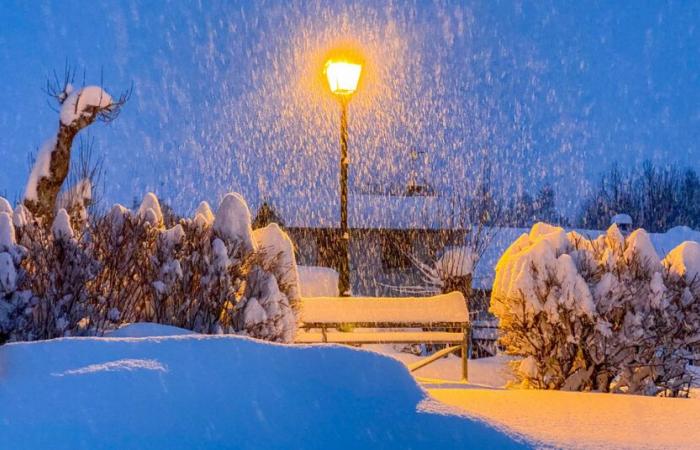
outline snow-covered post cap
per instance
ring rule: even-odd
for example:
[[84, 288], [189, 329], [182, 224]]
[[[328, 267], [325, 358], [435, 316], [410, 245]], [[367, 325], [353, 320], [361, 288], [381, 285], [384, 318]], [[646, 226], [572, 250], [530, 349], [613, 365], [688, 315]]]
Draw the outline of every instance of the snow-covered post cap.
[[251, 215], [245, 199], [239, 193], [229, 193], [223, 199], [216, 213], [213, 226], [216, 233], [222, 238], [229, 241], [237, 240], [241, 241], [246, 251], [250, 252], [256, 249], [252, 234]]
[[158, 199], [154, 193], [150, 192], [145, 195], [145, 196], [138, 210], [137, 215], [153, 226], [160, 226], [163, 222], [163, 217], [160, 205]]
[[202, 201], [199, 205], [195, 212], [194, 217], [194, 222], [196, 226], [200, 228], [204, 228], [211, 225], [214, 221], [214, 215], [207, 201]]
[[70, 217], [65, 209], [60, 209], [57, 214], [55, 218], [51, 229], [54, 239], [59, 240], [69, 240], [74, 238], [74, 232], [70, 223]]

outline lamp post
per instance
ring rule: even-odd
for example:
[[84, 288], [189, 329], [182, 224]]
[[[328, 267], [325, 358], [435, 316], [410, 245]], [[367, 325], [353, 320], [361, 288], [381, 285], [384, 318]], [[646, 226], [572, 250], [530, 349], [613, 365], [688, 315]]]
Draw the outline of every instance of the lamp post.
[[328, 60], [325, 65], [325, 71], [331, 92], [339, 99], [341, 106], [340, 129], [340, 147], [341, 152], [340, 159], [340, 231], [341, 235], [338, 259], [339, 281], [338, 287], [341, 296], [351, 296], [349, 257], [349, 237], [347, 203], [348, 191], [348, 150], [347, 111], [349, 102], [357, 87], [361, 73], [362, 65], [342, 60]]

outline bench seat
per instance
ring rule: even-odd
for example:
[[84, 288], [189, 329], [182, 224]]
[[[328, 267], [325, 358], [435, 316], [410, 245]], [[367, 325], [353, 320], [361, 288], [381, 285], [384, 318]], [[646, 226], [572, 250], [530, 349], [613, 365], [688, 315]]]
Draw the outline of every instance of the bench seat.
[[[409, 371], [414, 371], [453, 352], [461, 352], [462, 366], [462, 378], [467, 381], [468, 373], [468, 356], [470, 351], [469, 314], [464, 296], [459, 291], [430, 297], [395, 298], [353, 297], [344, 298], [328, 297], [302, 298], [299, 311], [300, 325], [295, 337], [295, 343], [302, 344], [328, 343], [353, 345], [358, 344], [445, 344], [449, 346], [409, 366]], [[347, 332], [339, 331], [349, 326], [354, 327], [353, 331]]]
[[301, 331], [296, 334], [295, 343], [328, 343], [351, 344], [398, 344], [417, 343], [440, 344], [457, 344], [462, 342], [464, 338], [463, 333], [447, 332], [422, 332], [392, 331], [369, 332], [359, 331], [348, 332], [330, 331], [325, 333], [325, 340], [323, 333], [314, 331], [308, 332]]

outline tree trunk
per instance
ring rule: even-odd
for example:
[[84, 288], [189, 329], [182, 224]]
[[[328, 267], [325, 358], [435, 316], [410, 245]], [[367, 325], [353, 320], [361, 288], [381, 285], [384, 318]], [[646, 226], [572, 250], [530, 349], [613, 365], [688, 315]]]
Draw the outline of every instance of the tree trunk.
[[24, 199], [23, 203], [36, 218], [40, 218], [44, 224], [50, 225], [54, 217], [57, 197], [69, 171], [73, 140], [79, 131], [93, 123], [100, 111], [98, 107], [86, 107], [88, 114], [84, 114], [69, 125], [65, 125], [59, 121], [55, 147], [51, 152], [48, 176], [43, 176], [37, 181], [36, 192], [36, 200]]

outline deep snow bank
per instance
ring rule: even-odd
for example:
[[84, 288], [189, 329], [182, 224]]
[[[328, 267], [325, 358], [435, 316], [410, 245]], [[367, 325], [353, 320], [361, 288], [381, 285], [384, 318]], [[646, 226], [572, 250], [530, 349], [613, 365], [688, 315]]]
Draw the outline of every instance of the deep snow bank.
[[199, 334], [189, 330], [172, 326], [146, 322], [141, 322], [137, 323], [131, 323], [114, 330], [110, 331], [105, 334], [106, 337], [115, 338], [130, 338], [153, 337], [175, 336], [182, 335], [190, 335]]
[[520, 445], [506, 435], [482, 423], [454, 416], [418, 411], [418, 405], [427, 397], [400, 362], [375, 353], [340, 347], [305, 347], [273, 345], [238, 337], [193, 335], [143, 338], [70, 338], [39, 342], [10, 344], [0, 347], [0, 447], [5, 448], [441, 448], [511, 448]]

